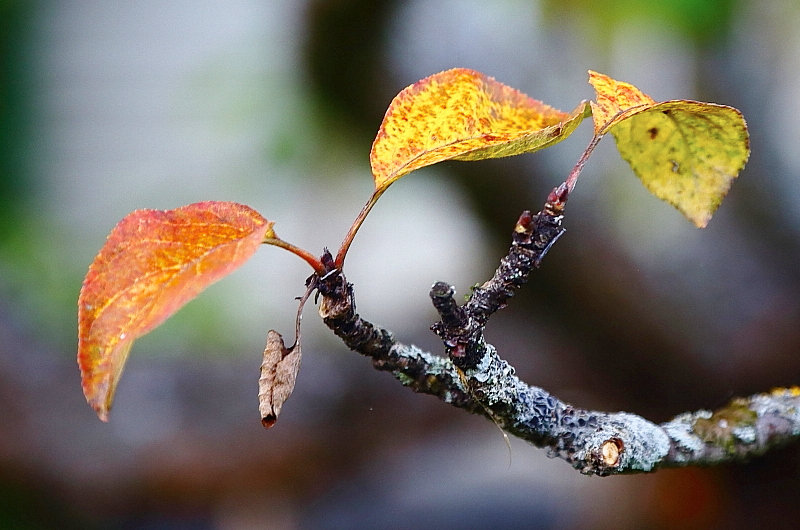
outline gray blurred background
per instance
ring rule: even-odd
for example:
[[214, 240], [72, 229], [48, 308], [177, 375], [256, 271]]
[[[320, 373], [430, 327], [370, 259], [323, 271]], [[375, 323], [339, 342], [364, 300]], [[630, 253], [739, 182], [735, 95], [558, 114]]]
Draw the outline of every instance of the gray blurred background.
[[[708, 228], [700, 231], [644, 190], [607, 138], [591, 159], [567, 208], [567, 231], [531, 282], [491, 323], [486, 333], [523, 378], [581, 407], [633, 411], [660, 422], [686, 410], [720, 406], [733, 397], [800, 382], [800, 180], [800, 6], [794, 1], [673, 0], [660, 2], [565, 0], [396, 0], [53, 2], [0, 1], [0, 528], [636, 528], [789, 527], [800, 518], [800, 449], [796, 444], [745, 465], [665, 471], [648, 476], [586, 478], [527, 444], [512, 439], [510, 452], [495, 425], [409, 391], [333, 338], [309, 305], [304, 322], [304, 358], [296, 389], [275, 428], [266, 432], [260, 425], [256, 399], [261, 350], [269, 327], [289, 335], [308, 265], [279, 249], [267, 248], [134, 346], [108, 425], [99, 422], [81, 394], [76, 356], [76, 302], [84, 272], [115, 223], [134, 208], [171, 208], [202, 200], [244, 201], [273, 221], [280, 237], [315, 252], [337, 245], [373, 188], [367, 153], [390, 99], [408, 83], [455, 65], [477, 69], [565, 111], [593, 95], [585, 73], [590, 68], [635, 84], [656, 99], [700, 99], [741, 108], [751, 127], [752, 158]], [[393, 185], [367, 220], [348, 256], [347, 270], [364, 317], [393, 329], [401, 340], [440, 353], [442, 349], [428, 327], [436, 318], [426, 294], [434, 280], [454, 282], [461, 294], [491, 276], [521, 210], [540, 208], [549, 190], [563, 179], [587, 143], [591, 126], [585, 123], [570, 139], [542, 153], [494, 161], [442, 164], [419, 171]]]

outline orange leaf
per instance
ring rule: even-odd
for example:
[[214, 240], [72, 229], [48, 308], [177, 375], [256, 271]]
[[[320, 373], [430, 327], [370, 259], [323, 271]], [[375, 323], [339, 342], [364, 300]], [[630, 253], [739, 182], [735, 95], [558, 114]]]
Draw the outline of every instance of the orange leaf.
[[479, 72], [458, 68], [432, 75], [404, 89], [392, 101], [373, 144], [370, 159], [376, 190], [383, 190], [396, 180], [414, 170], [449, 159], [468, 160], [503, 157], [537, 150], [554, 144], [571, 134], [583, 118], [588, 115], [588, 105], [584, 101], [572, 113], [566, 113], [544, 104]]
[[78, 321], [78, 363], [81, 371], [83, 391], [88, 402], [103, 421], [107, 421], [116, 386], [133, 341], [156, 327], [211, 284], [235, 270], [251, 257], [266, 237], [275, 237], [271, 222], [247, 206], [228, 202], [202, 202], [167, 211], [138, 210], [125, 217], [110, 233], [105, 244], [89, 268], [79, 296]]

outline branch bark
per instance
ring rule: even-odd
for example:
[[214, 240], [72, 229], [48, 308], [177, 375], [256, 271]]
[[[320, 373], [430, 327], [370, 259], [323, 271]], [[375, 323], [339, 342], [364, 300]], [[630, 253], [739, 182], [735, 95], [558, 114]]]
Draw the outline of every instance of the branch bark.
[[[371, 358], [376, 369], [390, 372], [403, 384], [416, 392], [430, 394], [454, 406], [489, 418], [507, 432], [547, 450], [549, 455], [562, 458], [584, 474], [606, 475], [653, 471], [659, 468], [714, 464], [743, 460], [800, 439], [800, 387], [785, 388], [734, 400], [717, 411], [700, 410], [679, 415], [666, 423], [656, 424], [632, 413], [591, 411], [578, 408], [562, 401], [542, 388], [526, 384], [515, 375], [515, 371], [484, 338], [483, 331], [491, 315], [505, 306], [564, 232], [561, 225], [569, 191], [566, 183], [552, 190], [543, 209], [534, 215], [524, 211], [513, 231], [511, 247], [491, 279], [474, 289], [467, 303], [460, 307], [455, 301], [453, 287], [440, 281], [431, 287], [430, 296], [442, 319], [431, 327], [443, 340], [447, 358], [435, 355], [397, 341], [391, 332], [364, 320], [357, 314], [353, 288], [340, 270], [330, 268], [327, 275], [313, 278], [322, 297], [319, 311], [325, 323], [349, 348]], [[323, 256], [323, 263], [333, 263], [329, 256]]]

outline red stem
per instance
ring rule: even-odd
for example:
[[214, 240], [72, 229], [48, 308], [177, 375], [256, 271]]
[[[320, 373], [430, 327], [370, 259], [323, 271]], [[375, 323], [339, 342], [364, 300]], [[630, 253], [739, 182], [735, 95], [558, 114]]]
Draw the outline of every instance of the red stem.
[[613, 116], [594, 134], [587, 147], [570, 173], [565, 181], [569, 193], [573, 190], [576, 184], [577, 179], [589, 157], [599, 142], [612, 126], [617, 124], [626, 114], [631, 115], [637, 113], [648, 105], [644, 104], [622, 109]]
[[284, 249], [296, 255], [307, 262], [317, 273], [323, 274], [327, 272], [321, 261], [315, 256], [308, 251], [285, 241], [277, 237], [265, 238], [262, 243], [276, 246]]
[[375, 190], [354, 221], [344, 239], [336, 256], [334, 264], [337, 269], [342, 269], [346, 255], [353, 240], [356, 234], [371, 210], [379, 198], [388, 187]]
[[589, 157], [602, 138], [604, 134], [595, 134], [589, 143], [579, 159], [565, 180], [568, 192], [572, 192], [576, 184], [578, 178]]

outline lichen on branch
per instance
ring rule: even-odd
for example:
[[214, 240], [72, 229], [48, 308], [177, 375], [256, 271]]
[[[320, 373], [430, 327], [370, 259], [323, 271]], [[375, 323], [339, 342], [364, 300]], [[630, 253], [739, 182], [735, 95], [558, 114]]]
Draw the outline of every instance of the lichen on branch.
[[523, 285], [564, 231], [561, 225], [569, 187], [562, 185], [553, 190], [542, 210], [534, 215], [524, 211], [514, 229], [511, 247], [491, 279], [474, 289], [468, 301], [460, 307], [454, 299], [455, 290], [445, 282], [436, 282], [429, 294], [442, 319], [431, 327], [443, 340], [447, 357], [438, 356], [398, 342], [392, 333], [361, 318], [355, 308], [354, 290], [340, 270], [333, 269], [317, 280], [321, 296], [320, 313], [326, 325], [352, 349], [371, 358], [376, 369], [390, 372], [403, 384], [416, 392], [430, 394], [449, 404], [486, 417], [509, 433], [547, 450], [549, 455], [563, 459], [582, 473], [602, 476], [654, 471], [659, 468], [715, 464], [746, 459], [800, 439], [800, 388], [778, 389], [771, 392], [733, 400], [730, 404], [714, 412], [702, 410], [678, 415], [672, 420], [659, 425], [633, 413], [584, 410], [562, 401], [544, 389], [525, 383], [516, 376], [515, 371], [484, 338], [483, 331], [491, 315], [505, 306], [516, 290]]

